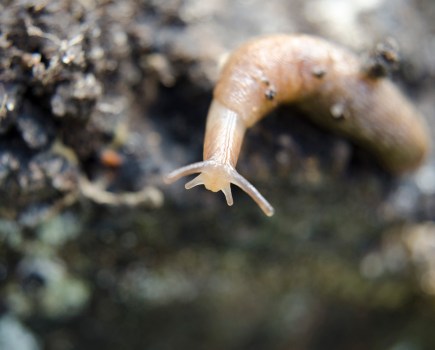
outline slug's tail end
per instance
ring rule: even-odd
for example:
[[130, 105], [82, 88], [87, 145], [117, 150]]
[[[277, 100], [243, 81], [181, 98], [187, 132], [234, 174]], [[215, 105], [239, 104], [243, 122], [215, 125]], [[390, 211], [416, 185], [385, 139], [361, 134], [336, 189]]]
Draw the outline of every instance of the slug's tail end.
[[233, 205], [233, 199], [231, 189], [231, 183], [239, 187], [249, 195], [260, 207], [267, 216], [272, 216], [274, 213], [274, 209], [266, 199], [259, 193], [257, 189], [236, 171], [232, 166], [218, 163], [211, 160], [195, 163], [178, 169], [168, 174], [163, 180], [167, 183], [171, 183], [185, 176], [196, 173], [200, 173], [197, 177], [185, 184], [185, 188], [188, 189], [199, 185], [203, 185], [209, 190], [215, 192], [222, 191], [226, 198], [227, 203], [229, 206]]

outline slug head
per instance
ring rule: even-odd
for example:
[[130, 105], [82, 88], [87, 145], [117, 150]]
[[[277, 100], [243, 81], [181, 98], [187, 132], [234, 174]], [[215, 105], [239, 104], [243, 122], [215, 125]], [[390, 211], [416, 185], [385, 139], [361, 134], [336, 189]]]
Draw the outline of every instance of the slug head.
[[238, 186], [250, 196], [260, 207], [267, 216], [272, 216], [274, 212], [273, 208], [263, 196], [259, 193], [257, 189], [236, 171], [231, 165], [218, 163], [212, 160], [208, 160], [202, 162], [194, 163], [178, 169], [167, 175], [164, 179], [166, 183], [171, 183], [185, 176], [196, 173], [200, 173], [197, 177], [185, 184], [185, 188], [189, 189], [199, 185], [203, 185], [209, 190], [215, 192], [222, 191], [226, 198], [227, 203], [229, 206], [233, 205], [233, 201], [231, 189], [231, 183]]

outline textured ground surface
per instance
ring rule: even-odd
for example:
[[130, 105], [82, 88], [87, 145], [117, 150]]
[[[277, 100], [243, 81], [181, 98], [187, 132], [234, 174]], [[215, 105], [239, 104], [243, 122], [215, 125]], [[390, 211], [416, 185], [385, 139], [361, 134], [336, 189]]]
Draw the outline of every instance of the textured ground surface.
[[160, 175], [179, 166], [201, 159], [203, 130], [219, 63], [226, 53], [245, 40], [261, 33], [302, 32], [323, 36], [363, 53], [390, 36], [400, 44], [402, 63], [393, 78], [425, 115], [432, 135], [435, 130], [435, 40], [435, 3], [430, 0], [313, 0], [305, 1], [215, 0], [69, 1], [7, 0], [0, 3], [0, 349], [22, 350], [121, 349], [368, 349], [418, 350], [435, 348], [433, 325], [435, 321], [435, 164], [432, 155], [417, 173], [398, 179], [383, 173], [368, 154], [345, 140], [312, 126], [292, 107], [281, 108], [248, 132], [238, 167], [276, 207], [276, 216], [266, 219], [247, 196], [235, 189], [235, 205], [228, 209], [222, 196], [197, 188], [185, 192], [182, 183], [164, 186]]

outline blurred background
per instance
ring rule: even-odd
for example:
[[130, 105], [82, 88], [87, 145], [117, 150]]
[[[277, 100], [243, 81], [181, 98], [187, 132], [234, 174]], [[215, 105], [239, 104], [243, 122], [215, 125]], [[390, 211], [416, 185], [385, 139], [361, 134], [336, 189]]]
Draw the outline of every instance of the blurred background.
[[435, 3], [431, 0], [136, 0], [2, 0], [0, 7], [0, 350], [177, 349], [353, 349], [423, 350], [435, 348], [435, 168], [432, 154], [417, 172], [398, 178], [387, 175], [367, 152], [344, 139], [314, 126], [293, 106], [281, 107], [247, 133], [237, 169], [256, 186], [275, 207], [276, 215], [268, 219], [244, 193], [234, 188], [235, 206], [227, 208], [223, 195], [196, 188], [186, 192], [181, 181], [169, 186], [162, 184], [162, 174], [193, 161], [201, 160], [205, 120], [220, 62], [239, 44], [257, 35], [271, 33], [306, 33], [324, 37], [364, 55], [379, 43], [393, 38], [400, 47], [401, 64], [391, 77], [424, 115], [433, 136], [435, 128], [435, 39]]

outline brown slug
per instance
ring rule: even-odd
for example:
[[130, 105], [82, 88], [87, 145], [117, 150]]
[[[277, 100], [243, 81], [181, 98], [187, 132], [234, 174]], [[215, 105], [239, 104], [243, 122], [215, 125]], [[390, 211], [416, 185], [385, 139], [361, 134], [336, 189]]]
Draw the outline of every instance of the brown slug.
[[165, 182], [171, 183], [182, 177], [195, 173], [201, 173], [185, 185], [186, 189], [202, 184], [212, 192], [223, 191], [229, 206], [233, 204], [230, 183], [239, 186], [257, 203], [266, 215], [273, 216], [274, 209], [258, 190], [235, 170], [245, 131], [256, 123], [280, 104], [296, 103], [312, 121], [324, 127], [345, 135], [353, 142], [369, 150], [386, 170], [394, 174], [399, 174], [416, 168], [428, 153], [430, 142], [425, 121], [400, 91], [386, 78], [372, 74], [365, 69], [361, 58], [345, 49], [322, 39], [306, 35], [273, 35], [253, 39], [235, 50], [225, 63], [216, 86], [207, 119], [203, 155], [204, 161], [188, 165], [172, 172], [165, 177]]

